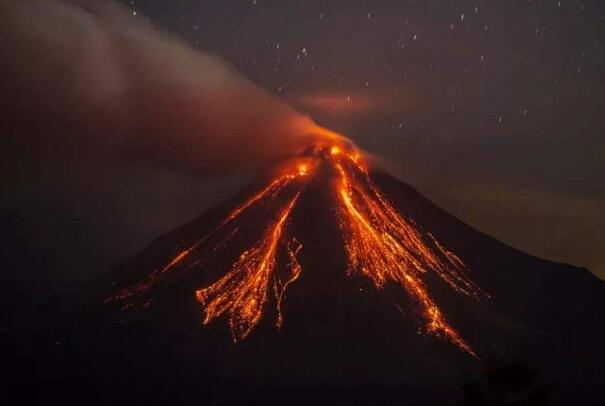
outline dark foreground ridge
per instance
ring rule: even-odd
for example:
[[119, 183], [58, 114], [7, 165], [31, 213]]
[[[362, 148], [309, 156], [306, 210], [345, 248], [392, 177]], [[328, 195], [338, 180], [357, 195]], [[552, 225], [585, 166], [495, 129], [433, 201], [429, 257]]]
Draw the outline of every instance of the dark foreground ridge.
[[[467, 265], [469, 277], [491, 297], [479, 299], [456, 293], [438, 277], [428, 274], [425, 282], [449, 322], [474, 349], [480, 361], [438, 336], [428, 334], [417, 316], [417, 309], [401, 287], [389, 283], [379, 292], [369, 279], [347, 274], [347, 256], [338, 222], [334, 222], [333, 189], [329, 176], [318, 176], [309, 182], [289, 220], [287, 230], [304, 245], [297, 256], [303, 273], [286, 291], [282, 309], [285, 323], [277, 330], [275, 307], [269, 302], [258, 325], [246, 338], [235, 343], [224, 317], [202, 326], [203, 309], [194, 292], [215, 282], [229, 270], [235, 257], [262, 233], [269, 212], [261, 205], [239, 218], [234, 236], [218, 234], [210, 243], [204, 265], [190, 272], [179, 272], [153, 287], [144, 301], [123, 311], [121, 302], [103, 303], [103, 299], [163, 266], [182, 250], [216, 227], [232, 209], [262, 187], [262, 181], [195, 220], [157, 239], [99, 288], [86, 292], [58, 317], [47, 317], [32, 346], [24, 354], [7, 342], [7, 354], [15, 354], [8, 364], [15, 371], [9, 379], [12, 398], [38, 403], [137, 404], [226, 404], [230, 403], [301, 404], [315, 403], [462, 404], [591, 404], [605, 399], [602, 389], [605, 331], [601, 318], [605, 309], [605, 284], [586, 270], [533, 258], [479, 232], [438, 208], [410, 187], [380, 171], [372, 171], [370, 177], [401, 214], [432, 235]], [[229, 242], [216, 251], [217, 243]]]

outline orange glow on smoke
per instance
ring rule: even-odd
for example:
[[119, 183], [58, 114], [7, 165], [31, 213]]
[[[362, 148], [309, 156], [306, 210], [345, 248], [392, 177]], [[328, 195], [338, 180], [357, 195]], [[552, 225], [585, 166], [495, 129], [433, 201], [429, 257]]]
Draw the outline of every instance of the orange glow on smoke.
[[358, 92], [353, 92], [349, 93], [333, 93], [311, 94], [304, 95], [290, 99], [295, 105], [299, 104], [307, 108], [304, 110], [319, 111], [328, 111], [332, 113], [341, 114], [354, 113], [358, 114], [369, 113], [380, 110], [388, 101], [381, 97], [369, 97]]
[[[184, 259], [193, 255], [209, 237], [236, 219], [251, 206], [283, 196], [290, 196], [257, 242], [241, 253], [227, 273], [215, 283], [197, 290], [196, 295], [203, 308], [203, 323], [207, 324], [223, 315], [227, 317], [234, 341], [247, 337], [261, 319], [272, 292], [277, 314], [276, 327], [282, 327], [284, 319], [282, 308], [286, 289], [300, 277], [303, 270], [296, 257], [303, 245], [295, 239], [287, 240], [284, 236], [284, 230], [305, 186], [305, 178], [312, 178], [322, 161], [332, 170], [336, 210], [348, 261], [347, 275], [358, 274], [370, 279], [378, 290], [390, 283], [400, 285], [412, 298], [426, 326], [427, 332], [443, 337], [462, 350], [476, 357], [471, 347], [447, 321], [442, 311], [429, 293], [423, 277], [429, 272], [434, 272], [457, 292], [479, 298], [483, 293], [467, 276], [465, 266], [461, 259], [441, 245], [431, 234], [423, 231], [410, 220], [403, 217], [381, 192], [371, 179], [364, 155], [346, 138], [329, 130], [319, 127], [315, 130], [322, 141], [315, 144], [305, 156], [291, 159], [277, 171], [275, 177], [266, 186], [230, 212], [216, 228], [189, 247], [179, 253], [162, 268], [151, 273], [146, 280], [111, 297], [107, 300], [127, 301], [125, 308], [132, 305], [131, 299], [145, 295], [157, 282], [181, 265]], [[280, 251], [287, 255], [289, 261], [285, 268], [285, 277], [280, 275], [277, 258]]]

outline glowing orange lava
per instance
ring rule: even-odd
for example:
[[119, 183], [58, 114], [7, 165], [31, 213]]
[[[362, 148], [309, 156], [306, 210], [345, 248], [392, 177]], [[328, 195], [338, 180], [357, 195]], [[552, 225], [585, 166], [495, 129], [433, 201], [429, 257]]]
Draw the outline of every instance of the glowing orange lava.
[[[259, 321], [262, 315], [263, 308], [267, 300], [268, 287], [276, 266], [276, 252], [282, 236], [284, 226], [300, 195], [300, 190], [280, 213], [276, 222], [270, 226], [265, 234], [255, 245], [242, 253], [239, 259], [225, 276], [210, 286], [196, 291], [196, 297], [204, 306], [205, 317], [203, 321], [205, 325], [227, 311], [229, 315], [229, 322], [232, 332], [234, 341], [241, 338], [245, 338]], [[291, 276], [284, 283], [274, 277], [274, 284], [278, 305], [278, 326], [282, 325], [281, 303], [285, 289], [300, 275], [301, 269], [295, 257], [295, 251], [289, 250], [291, 258], [290, 269]]]
[[[324, 129], [326, 142], [315, 145], [305, 153], [306, 157], [293, 159], [283, 166], [272, 181], [230, 213], [216, 228], [174, 257], [163, 267], [151, 273], [146, 280], [119, 292], [107, 300], [127, 301], [126, 308], [132, 304], [128, 299], [142, 296], [172, 269], [181, 268], [183, 260], [194, 253], [215, 233], [238, 218], [244, 211], [261, 202], [289, 199], [278, 210], [277, 215], [258, 241], [239, 255], [228, 272], [217, 281], [196, 291], [196, 296], [203, 307], [203, 323], [207, 324], [223, 315], [227, 316], [234, 341], [247, 337], [261, 319], [273, 290], [277, 315], [276, 326], [281, 328], [284, 319], [282, 309], [286, 289], [300, 277], [303, 270], [296, 257], [303, 245], [295, 239], [288, 240], [284, 236], [284, 230], [305, 186], [303, 179], [312, 178], [322, 161], [333, 175], [334, 194], [339, 223], [348, 260], [348, 275], [357, 274], [369, 278], [379, 291], [389, 282], [402, 286], [417, 305], [428, 332], [441, 336], [471, 355], [476, 356], [471, 347], [447, 321], [441, 309], [429, 294], [424, 278], [428, 272], [434, 272], [457, 292], [475, 297], [486, 295], [468, 278], [463, 261], [440, 244], [434, 236], [416, 226], [414, 222], [402, 216], [373, 182], [364, 155], [342, 136]], [[290, 259], [285, 268], [285, 277], [280, 275], [277, 258], [280, 250]], [[270, 210], [276, 205], [263, 205]]]
[[243, 203], [230, 212], [226, 218], [216, 227], [193, 244], [179, 253], [174, 257], [164, 266], [150, 273], [147, 278], [131, 287], [126, 288], [111, 296], [105, 299], [105, 302], [110, 302], [119, 301], [124, 302], [124, 308], [126, 309], [135, 305], [137, 297], [146, 293], [162, 279], [168, 271], [172, 270], [213, 235], [225, 227], [249, 208], [264, 199], [273, 196], [286, 187], [294, 179], [307, 176], [312, 166], [307, 160], [295, 160], [297, 162], [285, 164], [278, 174], [277, 177], [261, 190], [253, 195]]
[[458, 257], [442, 248], [431, 235], [432, 246], [428, 245], [412, 223], [405, 220], [389, 202], [381, 194], [362, 168], [357, 165], [357, 160], [349, 156], [332, 160], [340, 178], [337, 183], [337, 192], [340, 204], [341, 226], [345, 239], [345, 247], [349, 260], [349, 273], [357, 272], [371, 279], [379, 290], [388, 282], [394, 282], [402, 285], [420, 306], [427, 323], [428, 331], [442, 334], [457, 346], [475, 356], [470, 347], [446, 321], [441, 311], [428, 293], [420, 276], [432, 269], [455, 289], [461, 293], [477, 295], [479, 291], [463, 272], [464, 265]]

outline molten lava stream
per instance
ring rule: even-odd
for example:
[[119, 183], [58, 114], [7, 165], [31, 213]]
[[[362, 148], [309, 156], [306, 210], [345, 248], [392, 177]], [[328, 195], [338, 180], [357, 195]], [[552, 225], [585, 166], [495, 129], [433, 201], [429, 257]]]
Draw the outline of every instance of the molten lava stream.
[[[429, 233], [424, 233], [412, 222], [401, 215], [372, 181], [360, 152], [350, 145], [343, 143], [331, 145], [317, 145], [308, 150], [306, 158], [290, 160], [268, 185], [235, 209], [211, 232], [177, 255], [163, 267], [154, 271], [143, 281], [130, 288], [123, 290], [107, 300], [126, 300], [146, 299], [145, 294], [160, 280], [172, 274], [171, 270], [182, 264], [185, 258], [197, 254], [185, 269], [198, 268], [201, 262], [202, 245], [214, 234], [238, 218], [244, 212], [258, 203], [281, 201], [281, 196], [289, 198], [257, 242], [241, 253], [229, 271], [215, 283], [196, 291], [196, 297], [202, 303], [204, 315], [203, 323], [207, 324], [223, 315], [227, 314], [234, 341], [246, 338], [260, 321], [272, 289], [274, 296], [277, 314], [276, 327], [281, 327], [283, 323], [282, 305], [286, 289], [299, 278], [302, 269], [296, 257], [303, 245], [293, 239], [287, 243], [283, 237], [287, 222], [304, 188], [307, 179], [314, 175], [321, 161], [332, 167], [337, 176], [335, 193], [340, 226], [343, 233], [348, 262], [348, 273], [358, 273], [370, 279], [379, 290], [389, 282], [400, 284], [419, 306], [429, 332], [442, 335], [464, 351], [476, 356], [472, 349], [446, 321], [441, 310], [430, 296], [422, 279], [427, 272], [433, 271], [456, 291], [476, 297], [484, 293], [466, 276], [464, 263], [455, 255], [447, 250]], [[286, 269], [287, 277], [282, 279], [277, 268], [281, 246], [290, 260]]]
[[[458, 272], [454, 267], [460, 267], [461, 261], [450, 253], [441, 249], [437, 244], [434, 249], [426, 245], [418, 231], [397, 212], [382, 196], [361, 167], [350, 157], [343, 158], [339, 151], [332, 151], [332, 161], [340, 176], [337, 186], [337, 192], [341, 216], [340, 222], [345, 238], [345, 247], [349, 261], [349, 272], [357, 272], [371, 279], [379, 290], [389, 281], [396, 282], [404, 287], [421, 307], [429, 332], [442, 334], [453, 343], [470, 354], [476, 356], [472, 349], [446, 321], [441, 311], [430, 296], [420, 276], [430, 269], [434, 270], [451, 285], [461, 292], [468, 293], [473, 291], [474, 285]], [[362, 174], [361, 180], [356, 178], [356, 172]], [[447, 263], [441, 257], [446, 259]]]
[[298, 278], [301, 272], [301, 268], [296, 259], [296, 254], [303, 247], [294, 239], [287, 247], [290, 262], [289, 266], [290, 276], [286, 281], [282, 282], [276, 274], [277, 261], [276, 256], [285, 225], [301, 193], [299, 190], [285, 207], [281, 210], [276, 221], [268, 227], [267, 231], [255, 245], [243, 252], [230, 271], [218, 281], [208, 287], [196, 290], [196, 297], [204, 306], [205, 317], [202, 323], [207, 324], [227, 312], [234, 341], [245, 338], [259, 322], [262, 316], [263, 309], [268, 299], [268, 289], [272, 276], [278, 316], [276, 324], [279, 328], [283, 322], [283, 317], [281, 311], [281, 305], [286, 288]]
[[[136, 301], [133, 298], [142, 296], [161, 280], [165, 274], [173, 269], [194, 252], [198, 248], [212, 236], [241, 215], [246, 210], [260, 201], [267, 198], [276, 196], [280, 192], [295, 179], [305, 177], [316, 163], [314, 162], [301, 161], [296, 160], [283, 168], [280, 174], [265, 187], [236, 208], [215, 228], [201, 238], [196, 242], [178, 254], [163, 267], [151, 272], [147, 278], [131, 287], [126, 288], [111, 296], [105, 299], [105, 302], [123, 301], [132, 300], [124, 305], [122, 309], [127, 309], [134, 305]], [[150, 300], [146, 300], [143, 304], [148, 304]]]

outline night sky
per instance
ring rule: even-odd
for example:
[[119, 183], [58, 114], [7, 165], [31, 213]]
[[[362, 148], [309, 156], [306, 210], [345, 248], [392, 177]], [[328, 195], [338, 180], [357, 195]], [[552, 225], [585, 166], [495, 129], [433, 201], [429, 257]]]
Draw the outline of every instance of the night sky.
[[538, 256], [584, 266], [605, 278], [605, 158], [605, 120], [603, 99], [605, 66], [605, 5], [599, 1], [542, 0], [508, 1], [220, 1], [130, 1], [128, 7], [187, 39], [193, 46], [222, 55], [252, 80], [308, 113], [321, 123], [351, 136], [360, 145], [383, 159], [387, 167], [401, 179], [415, 186], [443, 207], [483, 231]]
[[[146, 18], [200, 50], [222, 56], [248, 78], [327, 127], [348, 135], [360, 146], [378, 157], [392, 174], [415, 187], [441, 207], [484, 232], [533, 255], [588, 268], [605, 278], [605, 158], [605, 117], [602, 113], [605, 67], [605, 5], [600, 1], [543, 0], [526, 1], [263, 1], [141, 0], [124, 2], [133, 20]], [[48, 277], [81, 278], [100, 273], [141, 249], [156, 236], [193, 218], [235, 191], [254, 175], [233, 173], [229, 178], [199, 178], [194, 174], [147, 166], [117, 175], [108, 173], [102, 163], [90, 170], [94, 179], [94, 199], [86, 194], [80, 178], [58, 192], [44, 181], [34, 192], [19, 185], [3, 205], [3, 221], [15, 235], [25, 255], [37, 256], [28, 272], [46, 272]]]

